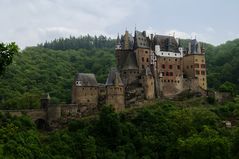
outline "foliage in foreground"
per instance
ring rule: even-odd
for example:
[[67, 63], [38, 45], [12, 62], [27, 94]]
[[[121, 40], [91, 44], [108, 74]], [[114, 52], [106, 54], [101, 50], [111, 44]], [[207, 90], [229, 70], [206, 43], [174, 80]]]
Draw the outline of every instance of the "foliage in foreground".
[[238, 159], [239, 133], [239, 127], [237, 122], [233, 123], [234, 127], [230, 128], [226, 128], [222, 122], [224, 120], [238, 120], [239, 112], [239, 100], [223, 105], [214, 106], [210, 105], [189, 106], [184, 107], [180, 106], [175, 102], [161, 102], [148, 107], [133, 110], [119, 114], [114, 112], [111, 107], [103, 107], [103, 108], [98, 118], [83, 119], [79, 121], [73, 120], [68, 124], [68, 128], [48, 133], [39, 133], [26, 117], [16, 118], [1, 116], [0, 141], [0, 156], [7, 158], [14, 158], [59, 159], [72, 158], [83, 159], [87, 158], [92, 159], [96, 158], [103, 159], [153, 159], [157, 158], [168, 159], [205, 159], [209, 158], [216, 159]]
[[2, 75], [6, 69], [6, 67], [10, 64], [11, 64], [13, 57], [13, 55], [18, 53], [19, 49], [17, 45], [13, 42], [8, 44], [0, 43], [0, 75]]

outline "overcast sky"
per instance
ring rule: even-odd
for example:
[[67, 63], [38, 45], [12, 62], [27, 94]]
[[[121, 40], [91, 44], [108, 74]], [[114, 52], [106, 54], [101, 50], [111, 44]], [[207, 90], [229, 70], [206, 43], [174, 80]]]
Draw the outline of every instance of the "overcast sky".
[[76, 36], [88, 34], [93, 35], [99, 35], [101, 34], [115, 38], [118, 33], [123, 33], [126, 28], [132, 33], [135, 27], [139, 30], [145, 30], [151, 33], [171, 35], [175, 34], [176, 37], [187, 38], [193, 38], [196, 36], [198, 40], [208, 42], [217, 45], [223, 43], [228, 40], [232, 40], [239, 37], [239, 0], [0, 0], [0, 17], [1, 21], [0, 30], [0, 41], [5, 42], [15, 41], [22, 48], [35, 45], [39, 43], [61, 37], [68, 37], [71, 35]]

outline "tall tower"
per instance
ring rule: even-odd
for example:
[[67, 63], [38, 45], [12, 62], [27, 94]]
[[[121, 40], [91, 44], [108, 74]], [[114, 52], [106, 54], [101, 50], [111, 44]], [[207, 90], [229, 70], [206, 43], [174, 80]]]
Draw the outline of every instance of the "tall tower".
[[139, 69], [139, 72], [142, 73], [146, 68], [150, 66], [151, 58], [150, 53], [150, 39], [146, 36], [146, 32], [144, 30], [143, 32], [135, 31], [134, 44], [134, 51], [136, 55], [136, 58]]
[[116, 42], [116, 47], [115, 48], [116, 50], [120, 50], [121, 48], [121, 42], [120, 41], [119, 34], [118, 34]]
[[124, 42], [124, 49], [129, 49], [129, 34], [127, 30], [125, 31]]
[[124, 89], [124, 85], [116, 68], [112, 68], [108, 76], [106, 83], [106, 103], [112, 105], [116, 111], [120, 111], [124, 110], [125, 106]]
[[184, 73], [187, 78], [192, 79], [198, 79], [199, 86], [204, 90], [207, 90], [207, 84], [206, 67], [205, 54], [204, 50], [201, 46], [199, 42], [198, 43], [196, 39], [194, 39], [189, 42], [189, 48], [187, 53], [184, 57], [183, 59], [183, 63]]

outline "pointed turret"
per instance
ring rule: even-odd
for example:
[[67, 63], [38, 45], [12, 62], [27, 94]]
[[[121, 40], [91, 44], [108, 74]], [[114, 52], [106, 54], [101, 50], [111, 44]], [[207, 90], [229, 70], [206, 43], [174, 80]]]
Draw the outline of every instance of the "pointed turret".
[[108, 75], [107, 82], [106, 80], [106, 85], [112, 85], [119, 86], [123, 86], [123, 82], [122, 81], [119, 73], [116, 68], [112, 68]]
[[125, 31], [124, 42], [124, 49], [129, 49], [129, 34], [127, 30]]
[[118, 34], [116, 42], [116, 47], [114, 48], [118, 50], [121, 49], [121, 44], [119, 36], [119, 34]]
[[191, 40], [188, 44], [188, 54], [191, 54]]
[[197, 53], [200, 54], [202, 53], [201, 48], [200, 42], [198, 42], [197, 47]]

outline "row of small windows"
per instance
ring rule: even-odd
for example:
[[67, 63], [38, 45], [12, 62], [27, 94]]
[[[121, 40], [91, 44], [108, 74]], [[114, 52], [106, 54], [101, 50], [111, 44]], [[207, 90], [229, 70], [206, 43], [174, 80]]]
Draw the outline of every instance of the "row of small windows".
[[[173, 69], [173, 65], [168, 65], [168, 67], [169, 69]], [[164, 64], [162, 64], [162, 69], [165, 69], [166, 67], [166, 65]], [[180, 69], [181, 68], [180, 65], [177, 65], [177, 69]]]
[[180, 83], [180, 81], [178, 80], [161, 80], [162, 84], [164, 81], [164, 83], [168, 82], [168, 83], [172, 82], [170, 83]]
[[[161, 53], [161, 55], [163, 55], [167, 54], [167, 53]], [[169, 57], [170, 55], [170, 53], [168, 53], [168, 55]], [[176, 56], [177, 56], [177, 54], [173, 54]], [[181, 53], [178, 54], [181, 55]]]
[[173, 76], [173, 72], [162, 72], [162, 76]]
[[[185, 67], [188, 69], [190, 68], [188, 67], [194, 68], [192, 67], [196, 68], [200, 68], [200, 65], [198, 64], [194, 64], [194, 67], [193, 65]], [[206, 68], [206, 65], [205, 64], [201, 64], [201, 68]]]
[[[198, 59], [195, 59], [196, 62], [198, 62]], [[204, 59], [202, 59], [201, 62], [204, 62]]]
[[146, 41], [146, 40], [147, 39], [143, 38], [138, 37], [139, 40]]
[[[149, 62], [149, 60], [150, 59], [146, 58], [146, 62]], [[142, 62], [144, 62], [144, 57], [142, 57]]]
[[110, 88], [111, 91], [115, 90], [119, 90], [122, 91], [124, 89], [120, 88]]
[[143, 46], [147, 46], [146, 43], [140, 43], [141, 47], [143, 44]]
[[[97, 88], [90, 88], [88, 89], [83, 87], [82, 90], [97, 90]], [[122, 90], [122, 88], [109, 88], [112, 90]]]
[[82, 87], [82, 90], [97, 90], [99, 88], [93, 88], [91, 87], [89, 88], [85, 87], [87, 88]]
[[[178, 61], [179, 58], [176, 58], [173, 60]], [[169, 61], [171, 61], [170, 57], [168, 60]], [[164, 58], [164, 61], [166, 61], [166, 58]], [[180, 62], [182, 60], [180, 57]]]
[[[200, 75], [200, 71], [198, 70], [196, 70], [196, 75]], [[205, 71], [201, 71], [201, 75], [205, 75]]]
[[[200, 66], [199, 64], [194, 64], [194, 68], [199, 68]], [[201, 67], [202, 68], [206, 68], [206, 65], [205, 64], [201, 64]]]

